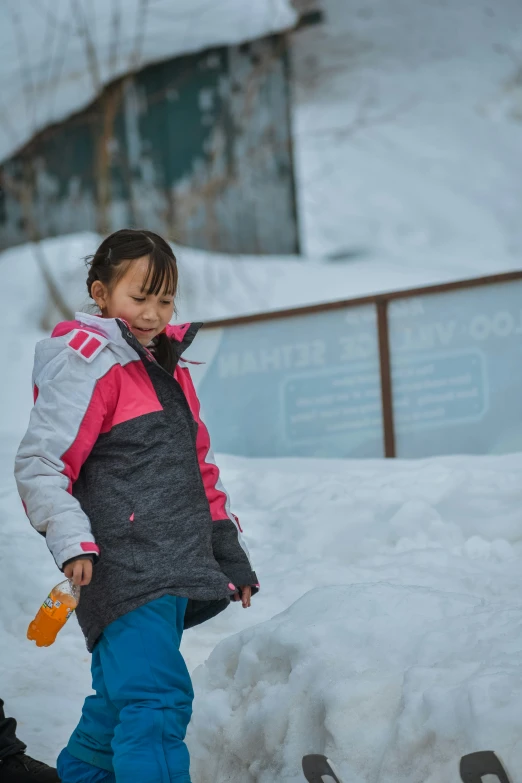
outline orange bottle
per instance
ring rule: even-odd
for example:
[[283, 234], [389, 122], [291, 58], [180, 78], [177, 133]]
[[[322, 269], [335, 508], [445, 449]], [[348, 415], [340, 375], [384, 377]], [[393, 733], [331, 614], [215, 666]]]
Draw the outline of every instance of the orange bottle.
[[27, 638], [34, 641], [38, 647], [47, 647], [53, 644], [59, 632], [78, 605], [80, 594], [80, 587], [73, 585], [70, 580], [65, 580], [53, 588], [35, 617], [28, 627]]

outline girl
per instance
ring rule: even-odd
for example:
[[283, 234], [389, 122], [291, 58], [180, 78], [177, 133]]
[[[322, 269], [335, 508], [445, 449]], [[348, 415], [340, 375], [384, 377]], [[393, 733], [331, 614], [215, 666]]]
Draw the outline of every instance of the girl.
[[17, 454], [15, 470], [19, 491], [32, 525], [43, 534], [59, 568], [82, 587], [77, 616], [92, 655], [93, 696], [87, 697], [79, 724], [57, 762], [62, 783], [190, 783], [188, 751], [183, 741], [191, 714], [193, 694], [189, 675], [179, 649], [183, 629], [205, 621], [227, 607], [231, 600], [241, 600], [246, 609], [258, 587], [237, 519], [232, 513], [212, 455], [208, 433], [199, 415], [199, 402], [182, 356], [202, 324], [171, 325], [178, 277], [176, 259], [168, 243], [152, 232], [127, 229], [115, 232], [103, 241], [91, 261], [86, 285], [102, 316], [76, 313], [76, 321], [57, 325], [51, 338], [37, 344], [34, 370], [35, 404], [28, 429]]

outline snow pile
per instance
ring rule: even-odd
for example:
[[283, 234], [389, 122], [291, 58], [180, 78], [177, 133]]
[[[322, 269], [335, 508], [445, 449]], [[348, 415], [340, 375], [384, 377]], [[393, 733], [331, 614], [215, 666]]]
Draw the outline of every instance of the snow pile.
[[106, 84], [128, 72], [138, 70], [150, 63], [217, 45], [236, 44], [291, 27], [297, 18], [289, 0], [256, 0], [246, 3], [242, 0], [174, 0], [156, 0], [148, 2], [141, 0], [70, 2], [66, 0], [41, 0], [17, 10], [12, 2], [3, 3], [0, 9], [0, 90], [2, 97], [0, 112], [0, 160], [4, 160], [38, 131], [88, 105]]
[[448, 263], [493, 259], [520, 266], [522, 252], [520, 149], [522, 98], [520, 71], [522, 60], [522, 4], [517, 0], [493, 3], [488, 0], [452, 0], [448, 2], [429, 0], [323, 0], [327, 22], [294, 35], [295, 131], [299, 201], [304, 252], [313, 255], [348, 252], [383, 252], [402, 256], [421, 265], [442, 257]]
[[247, 783], [272, 783], [276, 780], [301, 781], [300, 758], [309, 751], [323, 753], [331, 758], [345, 781], [445, 781], [457, 779], [457, 758], [473, 749], [494, 747], [505, 752], [516, 770], [522, 752], [510, 753], [520, 742], [522, 686], [522, 666], [519, 661], [522, 608], [499, 609], [469, 596], [417, 587], [403, 587], [382, 583], [367, 585], [340, 585], [313, 590], [272, 621], [247, 630], [221, 643], [194, 678], [199, 698], [190, 732], [194, 778], [203, 783], [225, 780]]
[[232, 462], [237, 473], [231, 487], [249, 504], [239, 509], [244, 520], [253, 519], [253, 546], [264, 590], [259, 600], [284, 607], [311, 587], [316, 587], [272, 620], [224, 640], [194, 675], [197, 697], [189, 736], [195, 780], [208, 783], [217, 779], [253, 783], [302, 780], [299, 761], [304, 752], [323, 752], [335, 761], [344, 780], [359, 783], [372, 780], [440, 782], [457, 779], [457, 758], [465, 752], [494, 746], [516, 770], [521, 764], [522, 638], [519, 631], [522, 617], [520, 561], [522, 520], [520, 479], [522, 456], [500, 459], [453, 459], [408, 463], [347, 463], [322, 461]]

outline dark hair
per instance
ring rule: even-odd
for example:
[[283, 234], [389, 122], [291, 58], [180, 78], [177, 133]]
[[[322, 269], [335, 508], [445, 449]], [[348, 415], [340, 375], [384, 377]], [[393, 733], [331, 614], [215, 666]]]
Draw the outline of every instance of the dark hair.
[[[93, 282], [99, 280], [110, 289], [125, 273], [131, 261], [148, 256], [149, 264], [144, 286], [145, 293], [157, 295], [164, 291], [173, 296], [177, 295], [178, 275], [177, 261], [173, 251], [169, 244], [157, 234], [147, 230], [121, 229], [108, 236], [100, 245], [94, 255], [86, 258], [89, 268], [86, 284], [90, 295]], [[164, 333], [155, 337], [155, 353], [158, 363], [171, 373], [174, 371], [178, 357], [173, 343]]]

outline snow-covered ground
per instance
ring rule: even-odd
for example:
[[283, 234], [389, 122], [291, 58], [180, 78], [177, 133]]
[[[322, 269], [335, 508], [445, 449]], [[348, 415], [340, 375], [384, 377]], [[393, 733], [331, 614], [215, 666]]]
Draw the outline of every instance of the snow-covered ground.
[[146, 0], [86, 0], [43, 0], [19, 5], [7, 0], [0, 9], [0, 161], [12, 154], [38, 131], [88, 105], [106, 84], [130, 71], [138, 70], [148, 64], [213, 46], [239, 43], [288, 28], [294, 24], [297, 17], [289, 0], [214, 0]]
[[[315, 461], [311, 460], [251, 461], [229, 457], [220, 459], [225, 479], [247, 531], [248, 540], [263, 586], [248, 611], [236, 607], [184, 636], [183, 651], [194, 676], [197, 701], [188, 740], [193, 759], [193, 779], [199, 783], [268, 783], [302, 781], [299, 762], [303, 752], [325, 752], [337, 762], [345, 781], [444, 782], [457, 780], [457, 761], [460, 754], [487, 746], [497, 748], [516, 773], [522, 762], [522, 668], [521, 603], [522, 457], [445, 459], [409, 463]], [[89, 692], [89, 658], [75, 620], [71, 622], [51, 649], [37, 649], [25, 639], [26, 627], [48, 588], [59, 579], [42, 539], [29, 529], [9, 474], [15, 441], [2, 442], [0, 501], [3, 529], [0, 568], [3, 603], [0, 625], [1, 692], [9, 709], [20, 718], [20, 732], [33, 754], [52, 761], [76, 723], [84, 695]]]
[[522, 132], [522, 5], [519, 0], [364, 0], [322, 0], [327, 22], [294, 35], [295, 113], [295, 151], [297, 159], [298, 189], [304, 253], [315, 256], [346, 251], [366, 253], [385, 252], [423, 265], [443, 258], [446, 264], [485, 261], [520, 265], [522, 256], [522, 175], [520, 144]]
[[[183, 651], [194, 674], [196, 705], [189, 736], [195, 782], [268, 783], [301, 781], [300, 757], [303, 752], [325, 752], [336, 760], [345, 781], [405, 783], [456, 781], [459, 754], [484, 747], [496, 747], [516, 773], [522, 763], [522, 567], [522, 454], [507, 457], [443, 458], [417, 462], [285, 460], [248, 460], [227, 456], [218, 460], [242, 522], [263, 587], [248, 612], [237, 606], [184, 636]], [[12, 479], [12, 461], [31, 408], [30, 377], [34, 342], [43, 334], [38, 326], [48, 307], [34, 260], [27, 247], [1, 255], [6, 380], [0, 386], [0, 520], [2, 536], [0, 551], [0, 693], [8, 710], [20, 720], [20, 733], [33, 755], [52, 762], [76, 723], [83, 699], [90, 687], [89, 658], [75, 620], [71, 621], [52, 648], [40, 650], [24, 638], [27, 626], [50, 587], [60, 579], [42, 538], [29, 528]], [[47, 243], [63, 260], [76, 258], [69, 279], [78, 282], [77, 257], [85, 251], [85, 236]]]

